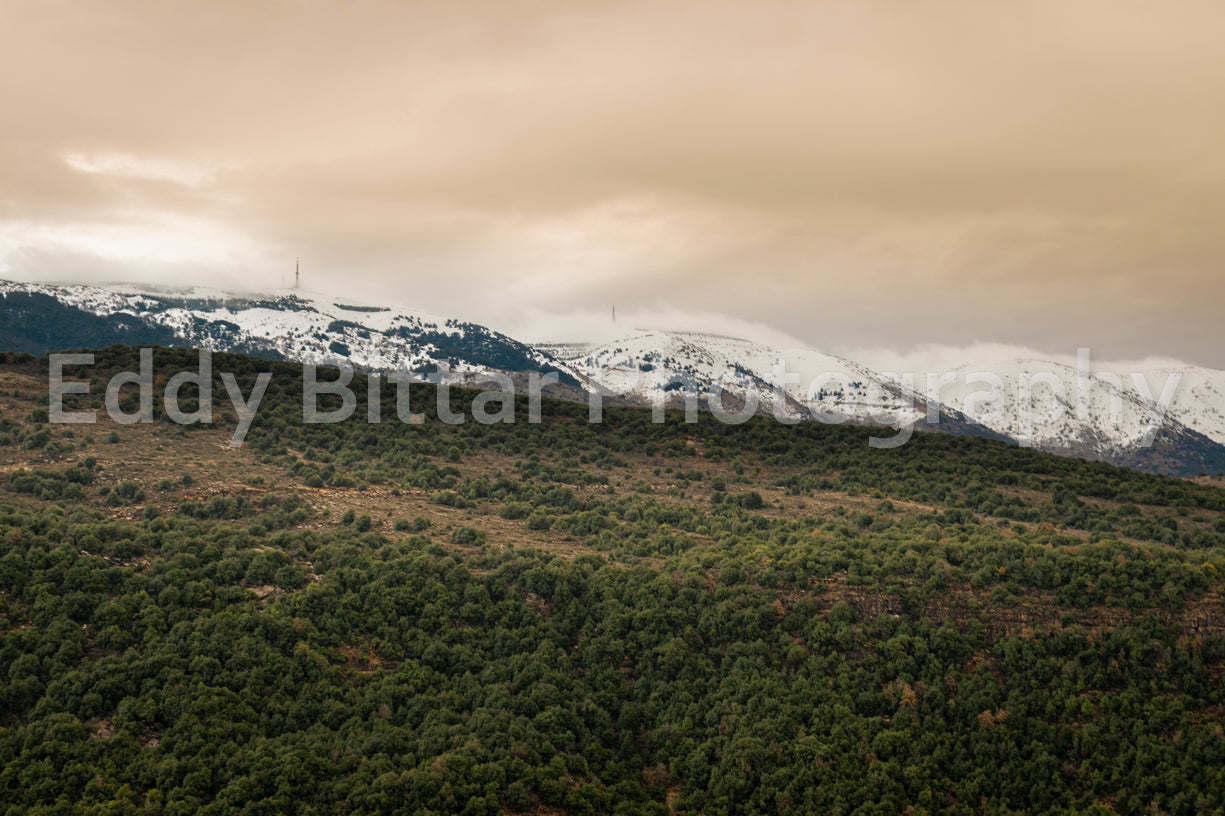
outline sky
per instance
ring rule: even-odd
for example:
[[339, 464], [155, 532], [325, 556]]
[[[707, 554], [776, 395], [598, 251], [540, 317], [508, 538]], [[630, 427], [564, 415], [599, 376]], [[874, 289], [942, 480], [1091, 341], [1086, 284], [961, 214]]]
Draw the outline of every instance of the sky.
[[1086, 346], [1100, 359], [1171, 358], [1225, 369], [1220, 313], [1225, 291], [1225, 5], [1216, 0], [1028, 0], [1024, 3], [943, 0], [600, 2], [155, 1], [0, 0], [0, 277], [24, 281], [197, 283], [262, 292], [282, 286], [300, 256], [304, 287], [479, 321], [532, 341], [606, 332], [614, 304], [620, 324], [765, 336], [883, 359], [1005, 345], [1067, 356]]

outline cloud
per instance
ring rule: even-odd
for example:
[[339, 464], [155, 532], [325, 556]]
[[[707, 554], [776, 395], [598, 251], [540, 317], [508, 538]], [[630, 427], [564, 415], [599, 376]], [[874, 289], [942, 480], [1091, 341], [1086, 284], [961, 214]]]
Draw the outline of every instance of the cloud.
[[782, 349], [804, 347], [803, 342], [771, 326], [717, 313], [688, 312], [673, 308], [615, 308], [613, 303], [604, 311], [586, 310], [563, 313], [540, 310], [525, 312], [497, 327], [512, 336], [532, 342], [575, 342], [606, 343], [639, 331], [656, 330], [679, 332], [713, 333], [752, 341]]
[[707, 315], [715, 332], [722, 315], [769, 326], [818, 346], [962, 346], [982, 338], [1055, 352], [1087, 345], [1114, 357], [1165, 354], [1225, 366], [1216, 310], [1225, 292], [1225, 242], [1215, 218], [1225, 204], [1225, 159], [1219, 151], [1225, 93], [1225, 6], [1204, 0], [1181, 3], [1177, 12], [1139, 0], [1043, 1], [1005, 6], [947, 0], [919, 7], [879, 0], [856, 3], [633, 2], [611, 6], [528, 2], [296, 4], [226, 0], [184, 7], [130, 0], [106, 4], [21, 0], [8, 4], [0, 41], [0, 101], [10, 113], [0, 137], [0, 224], [7, 274], [27, 277], [198, 276], [273, 287], [297, 254], [312, 285], [405, 301], [424, 309], [507, 325], [527, 324], [529, 315], [603, 313], [607, 307]]
[[119, 177], [171, 182], [190, 187], [200, 187], [216, 180], [217, 167], [195, 162], [144, 157], [118, 152], [93, 154], [78, 152], [68, 152], [63, 157], [66, 164], [73, 169], [83, 173]]
[[[1075, 368], [1078, 363], [1079, 348], [1055, 351], [1020, 345], [985, 342], [980, 342], [961, 346], [938, 344], [925, 344], [911, 348], [859, 347], [837, 348], [835, 353], [864, 364], [875, 370], [918, 374], [950, 372], [968, 365], [990, 370], [1014, 360], [1036, 360], [1064, 365]], [[1092, 370], [1126, 374], [1184, 367], [1190, 364], [1184, 360], [1161, 356], [1128, 359], [1103, 357], [1090, 348], [1088, 352]]]

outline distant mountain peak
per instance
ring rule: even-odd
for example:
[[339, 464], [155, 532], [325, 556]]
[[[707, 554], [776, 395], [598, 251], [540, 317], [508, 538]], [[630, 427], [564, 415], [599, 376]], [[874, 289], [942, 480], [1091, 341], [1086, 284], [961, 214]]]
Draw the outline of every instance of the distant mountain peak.
[[[953, 377], [930, 407], [925, 372], [903, 381], [849, 359], [804, 346], [777, 347], [712, 332], [633, 329], [608, 342], [528, 344], [478, 324], [346, 295], [341, 297], [300, 289], [283, 289], [268, 293], [239, 293], [199, 286], [174, 286], [38, 284], [0, 281], [0, 348], [36, 352], [110, 345], [177, 345], [322, 364], [344, 361], [366, 371], [433, 371], [442, 366], [473, 378], [485, 372], [556, 372], [575, 398], [594, 390], [636, 405], [679, 405], [696, 399], [711, 410], [710, 393], [718, 391], [724, 412], [782, 413], [788, 417], [980, 435], [1020, 442], [1044, 450], [1181, 475], [1225, 471], [1225, 372], [1185, 365], [1141, 372], [1155, 395], [1172, 374], [1181, 378], [1163, 425], [1151, 434], [1151, 407], [1132, 377], [1120, 377], [1117, 386], [1107, 378], [1095, 385], [1084, 416], [1073, 403], [1081, 374], [1074, 367], [1030, 357], [984, 363], [969, 361], [945, 375]], [[1053, 390], [1031, 389], [1042, 409], [1025, 415], [1018, 386], [1026, 378], [1055, 384]], [[1001, 385], [985, 399], [974, 374], [994, 376]]]
[[[52, 307], [43, 303], [41, 316], [16, 312], [14, 298], [39, 296], [53, 300], [59, 310], [73, 310], [103, 321], [138, 322], [161, 343], [215, 350], [226, 350], [314, 363], [346, 361], [356, 367], [374, 371], [423, 371], [444, 365], [464, 374], [494, 369], [512, 371], [557, 371], [563, 381], [578, 385], [573, 372], [544, 353], [484, 326], [403, 308], [363, 303], [360, 298], [331, 296], [304, 290], [283, 290], [269, 294], [235, 293], [201, 287], [159, 287], [20, 284], [0, 281], [0, 291], [12, 316], [10, 332], [24, 335], [8, 339], [8, 347], [39, 352], [99, 343], [76, 339], [70, 329], [53, 335], [43, 331], [47, 318], [66, 319], [64, 315], [51, 315]], [[117, 322], [112, 342], [123, 342], [124, 333]], [[95, 334], [106, 334], [99, 326]]]

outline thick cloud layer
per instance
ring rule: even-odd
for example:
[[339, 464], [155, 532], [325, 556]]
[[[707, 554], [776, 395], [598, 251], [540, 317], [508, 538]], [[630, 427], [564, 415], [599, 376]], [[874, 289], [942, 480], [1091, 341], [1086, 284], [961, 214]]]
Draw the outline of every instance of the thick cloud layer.
[[1090, 345], [1102, 356], [1170, 355], [1225, 368], [1218, 310], [1225, 291], [1225, 155], [1218, 149], [1225, 131], [1225, 5], [1194, 0], [1169, 7], [1139, 0], [1039, 0], [1029, 3], [763, 2], [489, 3], [312, 2], [104, 3], [9, 0], [0, 33], [0, 274], [21, 279], [201, 281], [260, 289], [277, 287], [300, 254], [307, 284], [326, 291], [355, 291], [530, 333], [533, 315], [602, 314], [615, 303], [624, 314], [717, 313], [770, 326], [818, 346], [912, 347], [922, 343], [1006, 342], [1063, 352]]

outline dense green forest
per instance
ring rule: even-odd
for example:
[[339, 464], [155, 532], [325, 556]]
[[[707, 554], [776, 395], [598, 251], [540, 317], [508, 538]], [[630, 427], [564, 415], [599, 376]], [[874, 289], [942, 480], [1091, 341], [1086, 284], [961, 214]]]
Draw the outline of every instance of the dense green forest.
[[[5, 813], [868, 814], [1225, 814], [1225, 611], [1225, 489], [1039, 453], [984, 439], [923, 433], [896, 450], [870, 448], [871, 429], [754, 419], [743, 424], [652, 422], [650, 411], [612, 407], [593, 425], [586, 406], [545, 400], [541, 423], [529, 423], [526, 399], [515, 402], [516, 422], [484, 424], [470, 414], [474, 392], [451, 392], [463, 424], [439, 422], [434, 388], [410, 390], [419, 425], [398, 422], [396, 391], [382, 383], [380, 424], [367, 423], [367, 380], [355, 378], [358, 412], [344, 423], [303, 425], [300, 367], [286, 363], [215, 354], [214, 371], [234, 373], [245, 394], [260, 371], [274, 374], [243, 449], [227, 447], [237, 419], [220, 380], [213, 387], [215, 422], [182, 426], [166, 421], [159, 394], [168, 376], [197, 364], [190, 352], [159, 348], [154, 423], [49, 424], [45, 358], [0, 354], [0, 797]], [[65, 397], [68, 410], [98, 409], [110, 374], [139, 368], [135, 349], [111, 347], [69, 375], [91, 383], [91, 394]], [[140, 397], [129, 388], [122, 403], [135, 411]]]

